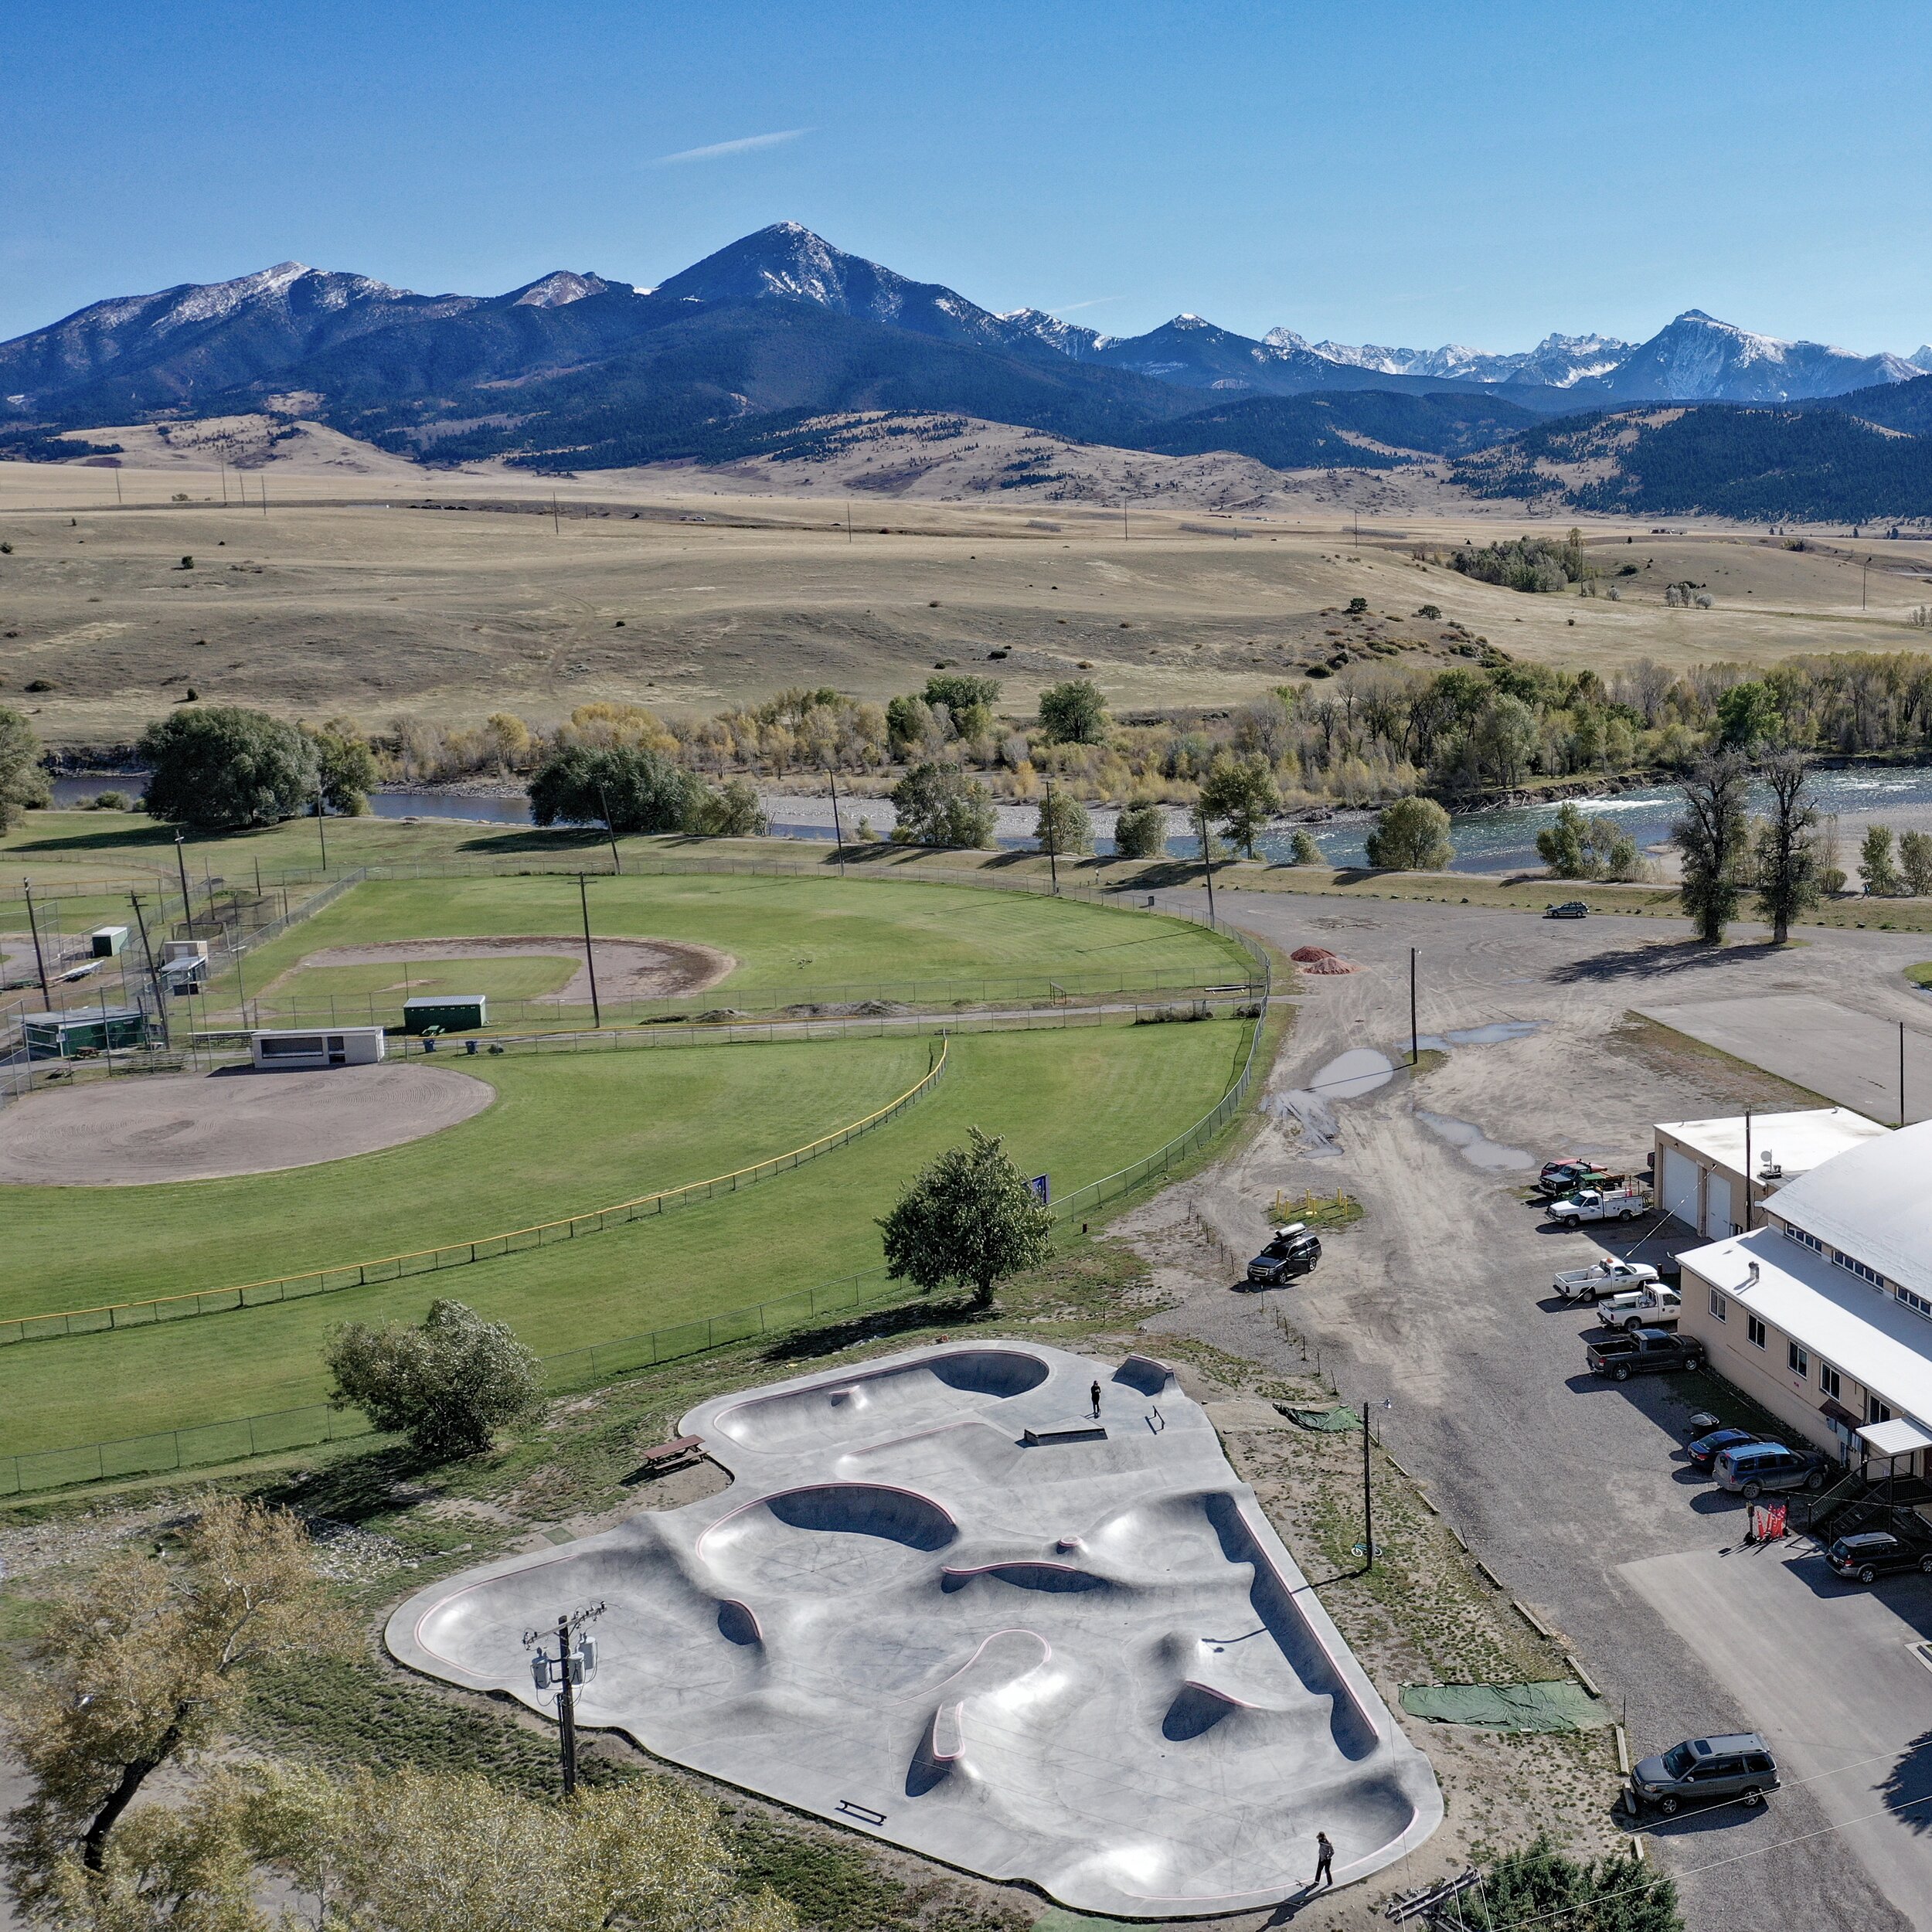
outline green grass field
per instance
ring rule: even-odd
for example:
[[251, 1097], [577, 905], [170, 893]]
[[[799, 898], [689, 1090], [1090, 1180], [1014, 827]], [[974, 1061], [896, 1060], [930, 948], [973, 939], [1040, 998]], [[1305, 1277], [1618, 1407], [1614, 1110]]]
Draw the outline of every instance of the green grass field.
[[[1099, 1178], [1154, 1150], [1211, 1108], [1237, 1072], [1250, 1029], [1244, 1022], [961, 1036], [947, 1077], [930, 1098], [852, 1146], [747, 1191], [573, 1243], [427, 1277], [148, 1328], [0, 1348], [0, 1454], [61, 1446], [313, 1403], [325, 1392], [318, 1352], [328, 1329], [345, 1319], [419, 1318], [432, 1298], [451, 1294], [514, 1326], [530, 1345], [546, 1354], [757, 1302], [878, 1264], [880, 1239], [874, 1223], [920, 1165], [976, 1126], [1003, 1134], [1023, 1171], [1049, 1173], [1056, 1195]], [[703, 1049], [582, 1060], [623, 1079], [711, 1080], [722, 1060], [787, 1054], [830, 1070], [818, 1092], [854, 1115], [873, 1083], [888, 1098], [923, 1070], [924, 1041]], [[489, 1133], [513, 1118], [507, 1094], [495, 1108], [432, 1141], [311, 1171], [349, 1203], [345, 1232], [370, 1230], [373, 1215], [411, 1214], [416, 1188], [366, 1185], [378, 1162], [444, 1161], [445, 1148], [474, 1128]], [[257, 1207], [283, 1176], [182, 1189], [205, 1201], [227, 1189], [250, 1275], [283, 1272], [282, 1208]], [[518, 1144], [555, 1164], [556, 1185], [574, 1187], [587, 1121], [583, 1111], [556, 1127], [556, 1087], [539, 1080], [549, 1125]], [[155, 1291], [130, 1223], [123, 1224], [119, 1265]], [[639, 1163], [639, 1192], [665, 1177], [668, 1148], [655, 1141], [653, 1159]], [[79, 1216], [66, 1223], [68, 1236], [90, 1257], [100, 1245], [90, 1222]], [[130, 1204], [175, 1190], [87, 1190], [88, 1202], [116, 1193]], [[705, 1108], [687, 1093], [678, 1131], [697, 1132]], [[205, 1218], [190, 1211], [182, 1225], [185, 1253]], [[561, 1060], [509, 1063], [512, 1073], [571, 1064]], [[791, 1083], [764, 1080], [757, 1090], [768, 1097]], [[854, 1055], [863, 1045], [880, 1049], [873, 1063]], [[57, 1245], [36, 1234], [43, 1255]]]
[[[11, 1264], [0, 1286], [0, 1317], [79, 1308], [247, 1282], [514, 1230], [721, 1174], [791, 1150], [886, 1105], [919, 1080], [929, 1064], [926, 1039], [883, 1039], [462, 1059], [457, 1070], [493, 1085], [498, 1097], [479, 1115], [419, 1141], [349, 1159], [252, 1176], [145, 1187], [10, 1187], [3, 1192]], [[59, 1102], [58, 1093], [15, 1103], [27, 1109]]]
[[[956, 985], [952, 997], [1048, 995], [1056, 983], [1091, 989], [1244, 977], [1247, 960], [1228, 940], [1189, 923], [1073, 901], [939, 884], [893, 888], [863, 880], [698, 874], [604, 877], [590, 883], [590, 923], [598, 936], [689, 940], [727, 952], [739, 963], [728, 977], [700, 998], [702, 1003], [776, 1004], [812, 991]], [[568, 935], [582, 930], [577, 881], [570, 876], [529, 876], [366, 882], [247, 959], [250, 987], [262, 988], [310, 954], [334, 946], [428, 937]]]
[[255, 998], [265, 1021], [272, 1012], [337, 1011], [345, 1021], [372, 1008], [378, 1009], [377, 1022], [393, 1024], [401, 1002], [410, 996], [481, 994], [493, 1003], [553, 996], [563, 988], [582, 962], [560, 953], [556, 956], [445, 959], [415, 957], [384, 964], [297, 967]]

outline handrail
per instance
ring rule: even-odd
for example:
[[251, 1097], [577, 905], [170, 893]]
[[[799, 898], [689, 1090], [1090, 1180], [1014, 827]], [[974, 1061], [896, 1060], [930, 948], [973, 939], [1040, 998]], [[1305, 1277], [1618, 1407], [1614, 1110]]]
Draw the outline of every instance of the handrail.
[[[946, 1070], [950, 1043], [942, 1036], [939, 1053], [920, 1080], [889, 1104], [864, 1117], [799, 1147], [729, 1173], [520, 1229], [358, 1263], [348, 1263], [245, 1284], [76, 1310], [19, 1317], [0, 1325], [0, 1346], [73, 1334], [76, 1321], [88, 1321], [83, 1334], [179, 1318], [154, 1315], [137, 1325], [116, 1319], [131, 1311], [160, 1308], [214, 1296], [224, 1298], [218, 1309], [196, 1308], [194, 1314], [222, 1312], [285, 1300], [294, 1284], [314, 1281], [320, 1285], [298, 1291], [303, 1295], [329, 1292], [468, 1264], [495, 1257], [478, 1251], [488, 1247], [498, 1256], [544, 1245], [554, 1230], [568, 1230], [564, 1239], [628, 1223], [702, 1192], [708, 1200], [721, 1188], [753, 1184], [767, 1171], [789, 1170], [894, 1117], [939, 1081]], [[345, 1278], [331, 1286], [328, 1277], [339, 1274]]]

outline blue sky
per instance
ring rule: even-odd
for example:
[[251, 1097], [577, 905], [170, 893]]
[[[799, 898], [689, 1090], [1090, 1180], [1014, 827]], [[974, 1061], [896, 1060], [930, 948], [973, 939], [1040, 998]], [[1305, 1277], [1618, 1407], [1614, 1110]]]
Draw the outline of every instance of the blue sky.
[[1250, 335], [1277, 324], [1348, 342], [1521, 348], [1550, 329], [1643, 336], [1692, 305], [1765, 332], [1906, 352], [1932, 336], [1932, 117], [1923, 107], [1932, 36], [1923, 9], [1717, 5], [1155, 4], [1080, 0], [821, 0], [798, 5], [306, 0], [301, 5], [14, 0], [0, 16], [7, 121], [0, 147], [0, 337], [40, 325], [100, 297], [230, 276], [292, 257], [426, 290], [493, 293], [564, 266], [648, 284], [767, 221], [798, 219], [840, 245], [1001, 309], [1031, 303], [1124, 335], [1188, 309]]

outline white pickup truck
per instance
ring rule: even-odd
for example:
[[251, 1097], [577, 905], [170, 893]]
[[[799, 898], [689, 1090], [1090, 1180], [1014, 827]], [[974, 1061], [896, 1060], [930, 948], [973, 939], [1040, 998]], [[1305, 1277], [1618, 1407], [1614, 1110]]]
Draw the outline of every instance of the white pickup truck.
[[1605, 1257], [1590, 1267], [1556, 1274], [1553, 1281], [1553, 1291], [1566, 1300], [1577, 1300], [1590, 1304], [1604, 1297], [1655, 1284], [1658, 1280], [1658, 1270], [1652, 1266]]
[[1549, 1210], [1552, 1218], [1564, 1226], [1574, 1227], [1584, 1223], [1611, 1219], [1629, 1221], [1648, 1212], [1650, 1204], [1648, 1194], [1641, 1188], [1631, 1186], [1609, 1189], [1586, 1189], [1553, 1202]]
[[1681, 1315], [1682, 1298], [1679, 1291], [1659, 1284], [1628, 1290], [1603, 1298], [1597, 1304], [1597, 1319], [1603, 1325], [1628, 1332], [1641, 1328], [1662, 1328], [1675, 1326]]

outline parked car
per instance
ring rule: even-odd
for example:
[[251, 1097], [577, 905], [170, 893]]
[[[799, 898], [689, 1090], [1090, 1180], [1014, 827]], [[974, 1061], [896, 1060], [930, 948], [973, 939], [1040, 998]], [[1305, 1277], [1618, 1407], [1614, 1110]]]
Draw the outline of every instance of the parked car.
[[1640, 1805], [1648, 1804], [1665, 1815], [1675, 1815], [1685, 1803], [1735, 1799], [1750, 1807], [1761, 1803], [1766, 1793], [1780, 1788], [1779, 1775], [1774, 1757], [1760, 1735], [1747, 1733], [1689, 1740], [1662, 1753], [1641, 1760], [1633, 1769], [1631, 1789]]
[[1298, 1223], [1276, 1228], [1268, 1244], [1247, 1264], [1247, 1281], [1264, 1285], [1278, 1285], [1291, 1277], [1314, 1267], [1322, 1251], [1318, 1235], [1304, 1223]]
[[1586, 1359], [1589, 1371], [1619, 1381], [1627, 1380], [1634, 1374], [1700, 1369], [1706, 1358], [1702, 1345], [1696, 1338], [1656, 1328], [1641, 1328], [1631, 1333], [1587, 1344]]
[[1932, 1576], [1932, 1551], [1911, 1544], [1890, 1532], [1859, 1532], [1836, 1539], [1826, 1551], [1827, 1563], [1839, 1575], [1869, 1585], [1879, 1575], [1913, 1569]]
[[1784, 1491], [1802, 1488], [1815, 1492], [1824, 1488], [1830, 1467], [1824, 1454], [1812, 1450], [1794, 1450], [1776, 1440], [1766, 1440], [1727, 1447], [1719, 1451], [1713, 1462], [1713, 1473], [1721, 1488], [1752, 1500], [1767, 1491]]
[[1658, 1284], [1658, 1271], [1651, 1265], [1604, 1257], [1589, 1267], [1558, 1273], [1553, 1279], [1553, 1291], [1565, 1299], [1593, 1303], [1603, 1297]]
[[1589, 916], [1589, 908], [1584, 902], [1573, 900], [1557, 904], [1546, 905], [1543, 917], [1551, 918], [1583, 918]]
[[1675, 1324], [1681, 1316], [1682, 1298], [1679, 1291], [1659, 1284], [1625, 1291], [1600, 1299], [1597, 1304], [1599, 1321], [1606, 1327], [1628, 1331], [1645, 1327], [1662, 1327]]
[[1570, 1193], [1584, 1187], [1604, 1187], [1623, 1177], [1594, 1162], [1581, 1159], [1569, 1159], [1546, 1165], [1540, 1174], [1536, 1187], [1546, 1199]]
[[1648, 1212], [1651, 1201], [1647, 1192], [1637, 1185], [1628, 1185], [1610, 1189], [1589, 1187], [1551, 1202], [1549, 1210], [1553, 1218], [1566, 1228], [1611, 1219], [1628, 1222]]
[[1764, 1440], [1751, 1430], [1734, 1427], [1720, 1427], [1692, 1440], [1687, 1445], [1687, 1456], [1692, 1467], [1703, 1473], [1709, 1474], [1719, 1454], [1725, 1450]]

